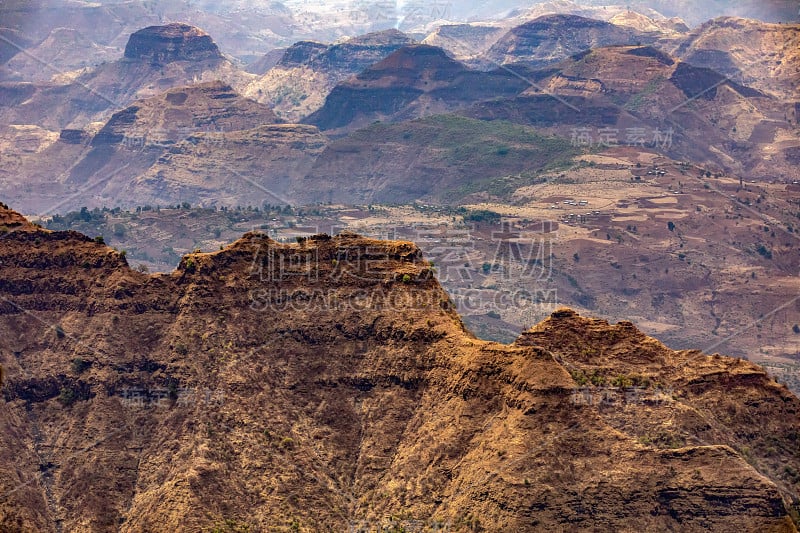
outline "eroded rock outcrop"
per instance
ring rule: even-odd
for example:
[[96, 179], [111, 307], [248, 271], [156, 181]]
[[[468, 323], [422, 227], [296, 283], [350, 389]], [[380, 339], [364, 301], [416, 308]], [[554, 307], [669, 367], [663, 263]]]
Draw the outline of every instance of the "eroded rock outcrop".
[[[172, 274], [151, 276], [130, 270], [121, 254], [80, 234], [36, 229], [8, 232], [0, 241], [0, 362], [8, 371], [1, 416], [0, 527], [22, 531], [91, 530], [95, 531], [196, 530], [226, 526], [261, 531], [282, 527], [311, 531], [386, 527], [449, 528], [453, 531], [534, 531], [543, 529], [796, 531], [788, 513], [798, 485], [787, 473], [800, 467], [797, 450], [799, 400], [749, 363], [691, 352], [673, 352], [624, 323], [613, 326], [563, 309], [509, 346], [480, 341], [465, 331], [428, 263], [413, 243], [375, 241], [348, 233], [334, 237], [320, 235], [286, 246], [252, 232], [220, 252], [188, 254]], [[680, 430], [674, 438], [653, 437], [639, 427]], [[593, 385], [595, 398], [624, 398], [617, 403], [578, 400]], [[633, 386], [640, 387], [640, 400], [623, 400]], [[777, 456], [758, 443], [769, 434]], [[3, 219], [19, 219], [3, 208]]]
[[210, 36], [198, 28], [187, 24], [174, 23], [162, 26], [151, 26], [138, 31], [132, 34], [125, 48], [124, 57], [131, 60], [145, 60], [157, 64], [161, 64], [176, 61], [199, 61], [213, 59], [223, 59], [219, 49]]

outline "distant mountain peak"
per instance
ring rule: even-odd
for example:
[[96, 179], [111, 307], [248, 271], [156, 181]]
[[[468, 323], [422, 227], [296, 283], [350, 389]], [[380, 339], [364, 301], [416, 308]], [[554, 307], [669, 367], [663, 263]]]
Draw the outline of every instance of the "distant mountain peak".
[[393, 28], [391, 29], [369, 33], [351, 38], [345, 41], [347, 44], [356, 45], [375, 46], [391, 44], [406, 43], [413, 43], [414, 39], [410, 37], [406, 34], [399, 30]]
[[195, 61], [219, 59], [224, 59], [217, 45], [209, 35], [199, 28], [183, 23], [173, 23], [162, 26], [149, 26], [132, 34], [126, 46], [124, 54], [125, 59], [144, 61], [149, 60], [153, 63], [160, 64], [170, 63], [176, 61]]
[[295, 43], [286, 49], [278, 63], [278, 65], [285, 67], [304, 65], [309, 63], [320, 54], [328, 49], [328, 45], [314, 41], [300, 41]]
[[366, 71], [359, 77], [368, 76], [368, 71], [381, 71], [398, 69], [429, 70], [440, 70], [444, 68], [449, 69], [456, 68], [460, 70], [465, 69], [465, 66], [448, 55], [446, 51], [439, 47], [423, 44], [414, 44], [402, 47]]
[[578, 15], [557, 13], [544, 15], [533, 20], [520, 25], [519, 28], [556, 27], [603, 27], [610, 26], [611, 23]]
[[642, 32], [633, 27], [616, 25], [612, 23], [570, 14], [552, 14], [542, 16], [513, 28], [493, 45], [483, 56], [492, 63], [499, 64], [522, 62], [534, 66], [542, 66], [555, 63], [571, 55], [590, 49], [607, 46], [620, 45], [649, 44], [653, 39], [652, 34]]
[[[278, 63], [282, 67], [292, 67], [312, 64], [315, 60], [320, 59], [325, 66], [332, 67], [337, 63], [357, 62], [358, 51], [364, 49], [392, 49], [407, 45], [415, 45], [416, 41], [399, 30], [390, 29], [349, 38], [338, 43], [331, 45], [309, 40], [300, 41], [287, 48]], [[341, 52], [342, 49], [349, 50], [349, 52]]]

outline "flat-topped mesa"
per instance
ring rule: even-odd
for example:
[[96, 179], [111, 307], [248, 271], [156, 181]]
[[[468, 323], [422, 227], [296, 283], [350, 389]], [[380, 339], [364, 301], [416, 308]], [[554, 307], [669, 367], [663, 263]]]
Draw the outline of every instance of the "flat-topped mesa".
[[257, 278], [269, 285], [292, 286], [361, 287], [391, 284], [398, 281], [410, 288], [441, 289], [436, 282], [433, 269], [429, 262], [423, 259], [422, 252], [414, 243], [405, 241], [384, 241], [367, 238], [351, 232], [343, 232], [334, 237], [324, 234], [319, 234], [308, 237], [299, 237], [297, 243], [282, 244], [261, 233], [250, 232], [224, 250], [207, 254], [191, 254], [184, 257], [177, 271], [201, 277], [214, 271], [247, 268], [247, 278]]
[[196, 61], [224, 59], [217, 45], [209, 35], [199, 28], [184, 23], [172, 23], [164, 26], [151, 26], [138, 31], [132, 34], [126, 46], [124, 57], [129, 60], [148, 61], [157, 64], [163, 64], [178, 61]]
[[378, 46], [394, 44], [412, 44], [415, 40], [399, 30], [393, 28], [386, 30], [378, 31], [354, 37], [347, 40], [345, 44], [367, 46]]

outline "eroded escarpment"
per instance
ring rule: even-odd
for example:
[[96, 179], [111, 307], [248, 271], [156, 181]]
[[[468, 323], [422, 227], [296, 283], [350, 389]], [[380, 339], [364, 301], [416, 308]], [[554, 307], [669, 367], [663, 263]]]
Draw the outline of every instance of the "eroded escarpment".
[[146, 60], [157, 64], [161, 64], [176, 61], [193, 61], [224, 58], [216, 44], [208, 34], [197, 28], [187, 24], [172, 23], [161, 26], [151, 26], [138, 31], [132, 34], [125, 48], [124, 58], [131, 60]]
[[[0, 360], [8, 373], [1, 416], [0, 525], [22, 531], [87, 531], [204, 530], [222, 526], [311, 531], [385, 527], [449, 528], [454, 531], [532, 531], [544, 529], [686, 530], [717, 529], [796, 531], [789, 514], [798, 488], [788, 469], [797, 469], [798, 400], [749, 362], [669, 349], [625, 323], [610, 325], [563, 309], [507, 346], [478, 340], [465, 330], [429, 264], [413, 243], [369, 240], [354, 234], [320, 235], [287, 246], [252, 232], [220, 252], [188, 254], [173, 273], [151, 276], [130, 270], [123, 255], [79, 233], [48, 231], [24, 223], [8, 228], [0, 240]], [[18, 221], [18, 215], [3, 208], [2, 221]]]

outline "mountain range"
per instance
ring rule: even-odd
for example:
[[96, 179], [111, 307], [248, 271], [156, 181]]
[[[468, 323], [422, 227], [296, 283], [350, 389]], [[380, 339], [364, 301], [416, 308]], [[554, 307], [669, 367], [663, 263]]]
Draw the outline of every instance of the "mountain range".
[[799, 254], [800, 216], [800, 30], [793, 2], [635, 2], [613, 6], [593, 1], [461, 3], [159, 0], [152, 2], [9, 1], [0, 6], [0, 362], [0, 455], [0, 531], [461, 531], [796, 531], [800, 522]]
[[[171, 143], [214, 132], [236, 136], [257, 124], [216, 117], [215, 98], [226, 104], [249, 96], [274, 108], [264, 107], [258, 125], [290, 120], [316, 127], [330, 138], [367, 135], [378, 144], [388, 140], [373, 135], [393, 130], [372, 128], [374, 122], [403, 124], [412, 119], [454, 114], [484, 121], [502, 120], [570, 140], [578, 130], [610, 130], [619, 138], [632, 129], [670, 138], [658, 148], [672, 159], [691, 161], [757, 180], [791, 178], [800, 142], [797, 131], [796, 41], [800, 28], [720, 18], [697, 29], [669, 53], [652, 33], [574, 15], [552, 15], [513, 28], [484, 53], [493, 69], [472, 69], [435, 45], [419, 44], [395, 30], [330, 45], [300, 42], [285, 50], [281, 59], [261, 77], [239, 70], [224, 57], [208, 35], [193, 27], [178, 24], [144, 29], [132, 35], [122, 59], [85, 72], [63, 83], [6, 82], [0, 89], [0, 115], [6, 125], [3, 135], [12, 146], [37, 145], [33, 150], [6, 148], [14, 154], [6, 170], [5, 195], [26, 209], [40, 210], [51, 202], [53, 188], [66, 196], [96, 179], [125, 181], [125, 202], [121, 204], [115, 187], [76, 199], [72, 205], [136, 205], [182, 201], [210, 204], [252, 203], [249, 187], [229, 191], [215, 202], [202, 183], [192, 180], [172, 186], [153, 185], [151, 175], [164, 172], [152, 167], [162, 154], [156, 150], [118, 150], [113, 163], [117, 178], [97, 158], [97, 145], [104, 145], [110, 127], [117, 139], [141, 139], [150, 128], [150, 139], [162, 136], [161, 130], [172, 128]], [[256, 161], [231, 170], [273, 192], [260, 194], [261, 200], [309, 203], [332, 200], [323, 188], [337, 180], [329, 171], [328, 152], [305, 152], [311, 163], [300, 163], [283, 153], [282, 141], [267, 168]], [[223, 93], [204, 100], [193, 112], [174, 99], [169, 104], [170, 113], [144, 123], [119, 121], [135, 108], [146, 108], [173, 91], [199, 82], [224, 87]], [[376, 167], [358, 152], [335, 152], [338, 167], [361, 169], [379, 182], [393, 183], [392, 165]], [[710, 52], [745, 29], [763, 39], [747, 38], [749, 49], [721, 59]], [[427, 182], [443, 168], [424, 154], [406, 165], [416, 180]], [[760, 52], [784, 37], [788, 46], [776, 49], [773, 68], [757, 60]], [[316, 147], [330, 143], [312, 128], [284, 126], [279, 131], [317, 135]], [[540, 168], [523, 160], [511, 164], [508, 171], [535, 174]], [[405, 183], [404, 201], [433, 198]], [[19, 191], [14, 175], [25, 177], [24, 199]], [[368, 195], [356, 194], [349, 202], [369, 202]], [[569, 40], [576, 32], [587, 36], [584, 42]], [[203, 155], [204, 165], [214, 161], [214, 152]], [[436, 198], [459, 197], [444, 189]], [[364, 184], [374, 198], [378, 189]], [[717, 58], [721, 71], [709, 67]], [[413, 136], [398, 141], [414, 144]]]

